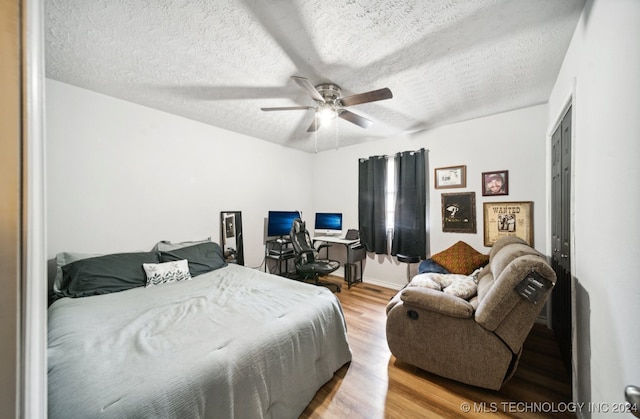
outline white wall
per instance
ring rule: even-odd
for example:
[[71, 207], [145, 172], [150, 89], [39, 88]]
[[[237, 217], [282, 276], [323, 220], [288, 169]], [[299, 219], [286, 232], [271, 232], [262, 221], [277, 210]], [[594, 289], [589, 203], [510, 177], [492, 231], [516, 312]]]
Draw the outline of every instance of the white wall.
[[309, 169], [313, 155], [286, 148], [55, 81], [46, 79], [48, 238], [48, 258], [61, 251], [92, 252], [120, 252], [150, 249], [159, 240], [175, 241], [201, 239], [210, 236], [219, 242], [219, 211], [242, 210], [246, 266], [259, 266], [264, 256], [263, 238], [264, 222], [268, 210], [301, 210], [310, 212], [311, 192], [308, 186], [312, 176]]
[[[480, 252], [486, 253], [491, 249], [484, 246], [482, 202], [519, 201], [534, 201], [534, 246], [542, 252], [547, 253], [545, 176], [547, 112], [546, 104], [441, 127], [419, 133], [318, 153], [314, 159], [313, 206], [317, 211], [343, 211], [345, 228], [357, 228], [358, 159], [374, 155], [390, 155], [402, 151], [424, 148], [429, 150], [429, 184], [431, 224], [430, 243], [432, 255], [462, 239]], [[441, 193], [476, 192], [476, 210], [477, 234], [442, 233]], [[366, 261], [365, 280], [398, 289], [406, 283], [406, 265], [398, 263], [395, 258], [369, 255]], [[467, 168], [467, 188], [435, 189], [433, 183], [433, 168], [466, 164]], [[509, 170], [509, 195], [496, 197], [482, 197], [481, 172]], [[417, 269], [414, 264], [412, 274]]]
[[[150, 249], [159, 240], [190, 240], [211, 236], [217, 241], [219, 237], [219, 211], [242, 210], [246, 266], [259, 266], [263, 257], [263, 222], [268, 210], [302, 210], [305, 219], [310, 220], [316, 211], [343, 211], [345, 228], [357, 228], [358, 158], [422, 148], [429, 149], [431, 213], [431, 249], [434, 254], [462, 239], [485, 254], [490, 249], [483, 246], [482, 203], [486, 201], [534, 200], [535, 247], [544, 252], [546, 240], [545, 188], [545, 136], [547, 108], [542, 105], [442, 127], [420, 133], [314, 154], [303, 153], [48, 79], [46, 84], [47, 120], [48, 258], [61, 251], [94, 252], [100, 253]], [[441, 193], [476, 191], [477, 234], [442, 233], [440, 200]], [[406, 266], [389, 257], [368, 255], [364, 280], [398, 288], [406, 283]], [[467, 189], [433, 189], [433, 168], [461, 164], [467, 165]], [[510, 192], [508, 196], [486, 198], [481, 195], [481, 171], [509, 170]], [[331, 256], [344, 260], [344, 250], [337, 246], [331, 249]]]
[[[640, 47], [640, 2], [636, 0], [598, 0], [587, 3], [549, 101], [549, 125], [557, 119], [575, 84], [573, 131], [573, 245], [572, 260], [576, 290], [576, 318], [574, 363], [577, 370], [575, 396], [579, 402], [610, 403], [623, 401], [624, 387], [629, 384], [640, 385], [640, 339], [637, 322], [640, 312], [640, 282], [637, 277], [640, 270], [640, 220], [636, 213], [640, 205], [639, 170], [640, 156]], [[592, 417], [609, 417], [604, 413], [592, 412]], [[583, 412], [583, 417], [589, 417], [591, 412]]]

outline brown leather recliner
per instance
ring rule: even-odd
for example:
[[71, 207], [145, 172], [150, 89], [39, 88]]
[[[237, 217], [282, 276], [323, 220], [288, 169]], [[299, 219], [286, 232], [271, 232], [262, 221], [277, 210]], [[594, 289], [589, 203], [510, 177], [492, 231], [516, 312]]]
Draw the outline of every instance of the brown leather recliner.
[[492, 248], [488, 265], [478, 274], [478, 294], [468, 301], [441, 291], [420, 287], [407, 287], [397, 293], [388, 304], [386, 330], [389, 348], [397, 359], [435, 374], [468, 384], [496, 390], [501, 388], [511, 377], [515, 371], [521, 354], [523, 344], [552, 289], [556, 279], [555, 273], [541, 254], [517, 237], [509, 236], [498, 240]]

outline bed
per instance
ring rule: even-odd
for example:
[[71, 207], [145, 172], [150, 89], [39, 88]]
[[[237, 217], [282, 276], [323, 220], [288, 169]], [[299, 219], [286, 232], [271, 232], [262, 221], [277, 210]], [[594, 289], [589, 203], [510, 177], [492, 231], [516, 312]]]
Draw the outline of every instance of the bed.
[[293, 418], [299, 416], [322, 385], [328, 381], [339, 368], [351, 360], [344, 318], [339, 301], [328, 289], [291, 280], [233, 264], [196, 275], [193, 279], [150, 286], [138, 286], [125, 290], [56, 300], [49, 308], [48, 349], [48, 410], [50, 418]]

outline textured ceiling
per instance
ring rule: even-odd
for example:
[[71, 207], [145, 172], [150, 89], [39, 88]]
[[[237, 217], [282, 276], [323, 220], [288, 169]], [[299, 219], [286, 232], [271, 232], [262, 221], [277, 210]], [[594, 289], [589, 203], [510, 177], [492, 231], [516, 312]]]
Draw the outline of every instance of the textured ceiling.
[[[336, 147], [336, 132], [340, 147], [405, 134], [441, 125], [547, 102], [585, 0], [360, 0], [253, 1], [249, 0], [46, 0], [46, 74], [49, 78], [310, 153]], [[308, 78], [311, 83], [333, 82], [343, 88], [343, 97], [385, 87], [392, 89], [393, 99], [349, 107], [351, 111], [374, 121], [367, 130], [338, 118], [315, 133], [307, 133], [314, 111], [261, 112], [260, 107], [315, 106], [313, 99], [289, 78], [295, 75]]]

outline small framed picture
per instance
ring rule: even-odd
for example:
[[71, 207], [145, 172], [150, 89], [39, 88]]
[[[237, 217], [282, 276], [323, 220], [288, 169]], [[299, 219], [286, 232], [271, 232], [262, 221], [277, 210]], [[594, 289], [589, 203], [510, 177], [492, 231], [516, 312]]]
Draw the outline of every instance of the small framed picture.
[[462, 188], [466, 187], [466, 168], [465, 164], [460, 166], [454, 166], [438, 168], [434, 169], [435, 175], [435, 189], [456, 188]]
[[443, 232], [470, 233], [476, 234], [476, 217], [475, 192], [466, 192], [462, 193], [443, 193], [441, 197], [442, 211], [442, 226]]
[[501, 170], [503, 171], [483, 172], [482, 175], [482, 195], [487, 196], [508, 195], [508, 170]]

